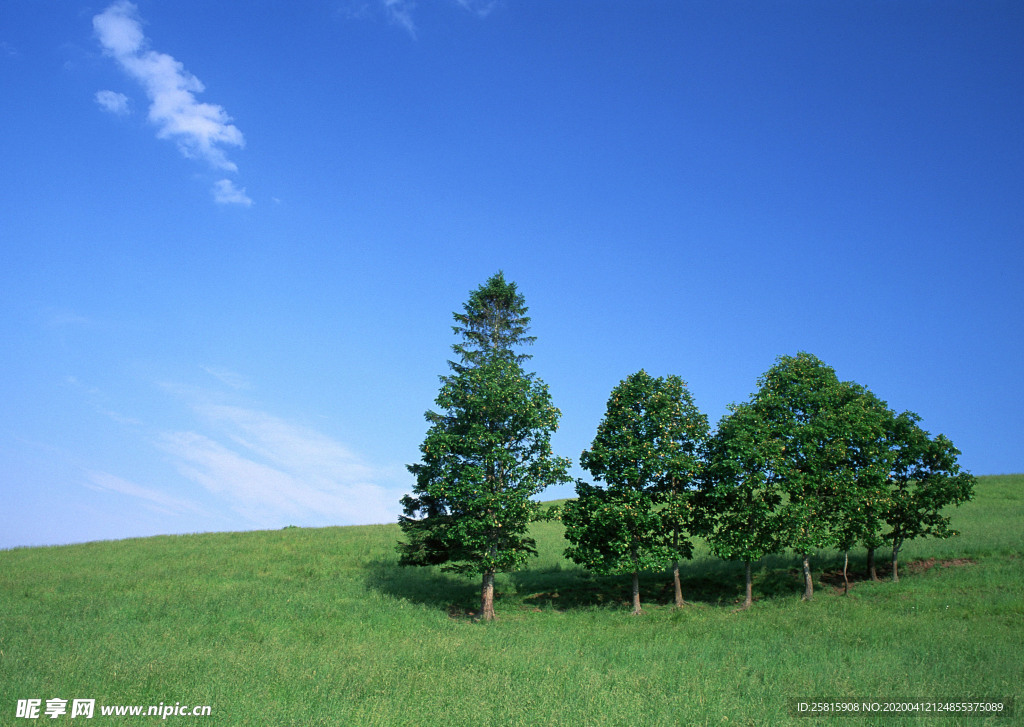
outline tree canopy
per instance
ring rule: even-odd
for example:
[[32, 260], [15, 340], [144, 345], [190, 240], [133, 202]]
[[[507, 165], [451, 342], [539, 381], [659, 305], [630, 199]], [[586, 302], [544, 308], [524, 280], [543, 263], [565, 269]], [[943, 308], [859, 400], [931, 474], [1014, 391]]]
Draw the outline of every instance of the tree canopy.
[[452, 314], [457, 324], [451, 327], [456, 336], [462, 336], [462, 341], [451, 346], [461, 361], [448, 363], [457, 373], [467, 366], [477, 366], [494, 357], [508, 357], [519, 365], [533, 357], [514, 350], [516, 346], [534, 344], [535, 337], [526, 335], [530, 324], [524, 297], [518, 291], [515, 282], [506, 281], [503, 272], [499, 271], [471, 293], [462, 312]]
[[442, 412], [429, 411], [424, 415], [431, 426], [420, 448], [421, 461], [407, 467], [417, 480], [412, 494], [402, 498], [403, 512], [399, 522], [406, 539], [398, 545], [401, 565], [441, 565], [444, 570], [482, 574], [481, 616], [492, 620], [494, 574], [519, 568], [528, 556], [535, 554], [534, 541], [528, 534], [529, 523], [538, 518], [540, 505], [531, 499], [549, 485], [568, 481], [569, 460], [553, 456], [550, 440], [561, 413], [553, 405], [546, 385], [535, 376], [524, 373], [520, 363], [524, 358], [511, 347], [534, 340], [525, 336], [528, 320], [522, 296], [498, 273], [472, 294], [462, 313], [453, 314], [464, 340], [452, 347], [462, 362], [448, 362], [454, 373], [441, 377], [442, 386], [435, 402]]
[[806, 600], [814, 596], [809, 554], [822, 549], [849, 550], [856, 542], [873, 538], [882, 518], [886, 481], [893, 461], [892, 416], [887, 406], [862, 385], [838, 380], [834, 370], [812, 355], [802, 352], [794, 356], [782, 356], [758, 381], [759, 387], [749, 403], [734, 407], [732, 413], [723, 419], [708, 448], [709, 463], [700, 500], [711, 524], [708, 540], [720, 556], [747, 561], [747, 606], [750, 601], [749, 562], [786, 547], [803, 556]]
[[669, 559], [675, 562], [674, 574], [678, 593], [678, 559], [691, 557], [692, 545], [686, 532], [690, 525], [688, 498], [692, 484], [701, 468], [700, 448], [708, 430], [707, 419], [696, 407], [684, 382], [678, 377], [654, 378], [642, 370], [625, 379], [613, 389], [592, 446], [581, 454], [580, 462], [604, 488], [580, 482], [577, 486], [578, 499], [567, 504], [563, 515], [569, 547], [566, 552], [571, 559], [603, 573], [633, 573], [633, 613], [640, 613], [638, 572], [654, 567], [663, 567]]
[[957, 462], [960, 452], [947, 437], [940, 434], [933, 438], [919, 426], [920, 417], [912, 412], [904, 412], [891, 420], [890, 439], [894, 447], [894, 460], [891, 475], [887, 480], [886, 504], [883, 518], [890, 530], [882, 536], [892, 543], [892, 575], [894, 581], [898, 581], [898, 555], [903, 544], [908, 540], [920, 537], [946, 538], [957, 534], [950, 526], [950, 516], [942, 511], [948, 506], [957, 506], [973, 498], [974, 477], [961, 469]]

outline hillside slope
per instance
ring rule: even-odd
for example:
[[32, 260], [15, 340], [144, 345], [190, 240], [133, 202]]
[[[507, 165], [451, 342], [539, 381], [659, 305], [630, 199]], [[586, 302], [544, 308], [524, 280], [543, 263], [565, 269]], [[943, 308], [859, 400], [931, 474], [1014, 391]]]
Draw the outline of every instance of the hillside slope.
[[[906, 577], [898, 584], [857, 581], [847, 598], [833, 587], [839, 554], [819, 554], [815, 561], [820, 590], [812, 603], [800, 603], [801, 584], [795, 557], [766, 558], [755, 580], [755, 606], [748, 612], [733, 611], [742, 589], [742, 567], [714, 559], [701, 549], [683, 571], [686, 609], [671, 608], [668, 576], [648, 573], [643, 582], [645, 616], [628, 616], [626, 579], [592, 577], [564, 560], [560, 525], [546, 522], [535, 527], [541, 556], [523, 572], [500, 577], [496, 624], [474, 622], [479, 583], [432, 569], [399, 569], [395, 564], [396, 525], [172, 536], [0, 552], [0, 724], [33, 723], [16, 717], [19, 700], [39, 699], [40, 719], [59, 724], [69, 719], [74, 699], [95, 699], [95, 724], [130, 724], [132, 718], [102, 716], [101, 706], [210, 705], [210, 717], [168, 716], [168, 723], [215, 725], [566, 725], [773, 724], [804, 723], [794, 712], [796, 702], [854, 700], [1003, 701], [1018, 697], [1024, 675], [1024, 581], [1020, 558], [1024, 535], [1024, 475], [979, 477], [976, 500], [957, 510], [953, 523], [963, 534], [947, 541], [915, 541], [905, 548]], [[863, 718], [858, 724], [960, 724], [965, 717], [914, 713]], [[50, 699], [68, 700], [67, 713], [49, 721], [44, 711]], [[971, 719], [970, 724], [1013, 724], [1005, 712]], [[851, 561], [856, 572], [865, 566], [860, 552]]]

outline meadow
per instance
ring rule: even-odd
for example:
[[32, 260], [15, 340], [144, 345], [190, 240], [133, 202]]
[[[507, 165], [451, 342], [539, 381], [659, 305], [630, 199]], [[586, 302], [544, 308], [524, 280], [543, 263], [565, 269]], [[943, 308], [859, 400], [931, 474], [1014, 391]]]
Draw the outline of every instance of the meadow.
[[[565, 543], [559, 522], [534, 525], [540, 556], [523, 572], [498, 576], [495, 623], [478, 623], [479, 580], [429, 569], [396, 566], [397, 525], [186, 535], [0, 551], [0, 724], [146, 724], [161, 717], [102, 716], [100, 705], [210, 705], [210, 716], [167, 716], [166, 724], [241, 725], [777, 725], [818, 723], [864, 725], [1023, 724], [1024, 705], [1017, 705], [1024, 682], [1024, 474], [978, 477], [975, 500], [955, 510], [953, 524], [962, 534], [947, 540], [917, 540], [903, 548], [900, 583], [864, 581], [864, 552], [851, 553], [852, 589], [841, 593], [842, 553], [825, 552], [814, 555], [816, 599], [802, 604], [802, 576], [795, 555], [766, 557], [755, 569], [753, 608], [738, 612], [743, 592], [743, 565], [714, 559], [703, 546], [681, 567], [686, 608], [674, 609], [669, 573], [646, 573], [641, 581], [644, 615], [629, 615], [629, 577], [595, 577], [562, 558]], [[798, 702], [1003, 702], [1003, 713], [969, 714], [922, 713], [799, 716]], [[68, 714], [31, 720], [16, 716], [18, 700], [68, 699]], [[95, 699], [93, 719], [69, 715], [73, 699]], [[886, 551], [879, 552], [880, 576], [887, 577]]]

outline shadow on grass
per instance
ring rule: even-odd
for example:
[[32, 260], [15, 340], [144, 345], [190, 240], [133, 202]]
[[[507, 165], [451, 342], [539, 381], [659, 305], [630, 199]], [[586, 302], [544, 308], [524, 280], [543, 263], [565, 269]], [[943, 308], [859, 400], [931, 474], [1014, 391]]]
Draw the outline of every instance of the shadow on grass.
[[450, 615], [475, 616], [480, 604], [480, 579], [441, 571], [440, 567], [401, 567], [393, 560], [378, 559], [367, 564], [365, 580], [367, 587], [390, 596], [448, 611]]
[[[631, 575], [597, 575], [577, 566], [563, 567], [559, 564], [553, 567], [529, 568], [510, 574], [499, 574], [495, 583], [495, 609], [535, 611], [549, 610], [562, 611], [599, 608], [626, 609], [631, 607]], [[452, 618], [475, 618], [480, 613], [480, 577], [443, 572], [439, 567], [400, 567], [395, 561], [381, 559], [367, 564], [366, 586], [387, 595], [446, 611]], [[680, 564], [682, 595], [687, 604], [734, 608], [742, 603], [744, 594], [744, 564], [712, 558], [704, 558]], [[799, 599], [803, 592], [803, 575], [798, 557], [784, 554], [767, 556], [754, 564], [753, 600]], [[674, 588], [670, 571], [640, 573], [641, 602], [646, 606], [670, 606], [674, 604]], [[822, 554], [813, 561], [815, 589], [829, 588], [843, 590], [842, 559]], [[847, 576], [851, 587], [869, 580], [864, 559], [851, 558]], [[881, 580], [888, 580], [889, 571], [879, 563], [878, 575]], [[919, 569], [909, 563], [905, 572], [909, 576]]]
[[[551, 568], [542, 570], [532, 569], [518, 572], [510, 576], [522, 605], [535, 610], [551, 609], [561, 611], [575, 609], [600, 608], [629, 609], [632, 602], [632, 579], [630, 574], [610, 575], [595, 575], [579, 567], [567, 569]], [[701, 567], [687, 569], [681, 566], [681, 582], [684, 600], [691, 603], [721, 604], [729, 602], [742, 591], [742, 582], [734, 582], [728, 574]], [[671, 573], [667, 572], [641, 572], [639, 579], [641, 603], [647, 605], [674, 605], [674, 588]]]

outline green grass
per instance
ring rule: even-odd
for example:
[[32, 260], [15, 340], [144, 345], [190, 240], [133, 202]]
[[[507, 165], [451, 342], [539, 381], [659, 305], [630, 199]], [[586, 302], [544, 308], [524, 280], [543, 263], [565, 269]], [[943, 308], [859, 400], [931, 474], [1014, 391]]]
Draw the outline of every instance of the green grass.
[[[535, 527], [540, 556], [523, 572], [498, 577], [497, 623], [476, 623], [479, 582], [429, 569], [399, 569], [395, 564], [396, 525], [174, 536], [0, 552], [0, 725], [84, 723], [82, 718], [15, 719], [17, 699], [94, 698], [98, 709], [89, 724], [148, 723], [156, 717], [102, 717], [98, 705], [209, 704], [211, 717], [167, 717], [167, 723], [217, 725], [751, 725], [847, 723], [859, 725], [1024, 724], [1024, 704], [1002, 717], [911, 715], [795, 717], [791, 705], [798, 701], [1003, 700], [1019, 698], [1024, 678], [1024, 474], [979, 478], [976, 499], [954, 514], [960, 536], [946, 541], [916, 540], [903, 549], [900, 584], [857, 581], [846, 598], [834, 586], [842, 555], [822, 552], [815, 559], [816, 600], [801, 604], [802, 582], [796, 557], [768, 557], [755, 573], [753, 609], [735, 612], [742, 595], [742, 567], [712, 558], [703, 548], [683, 568], [685, 610], [672, 608], [668, 574], [647, 574], [642, 581], [645, 615], [628, 615], [628, 578], [594, 577], [563, 559], [561, 525], [547, 522]], [[854, 572], [864, 569], [864, 553], [851, 557]]]

